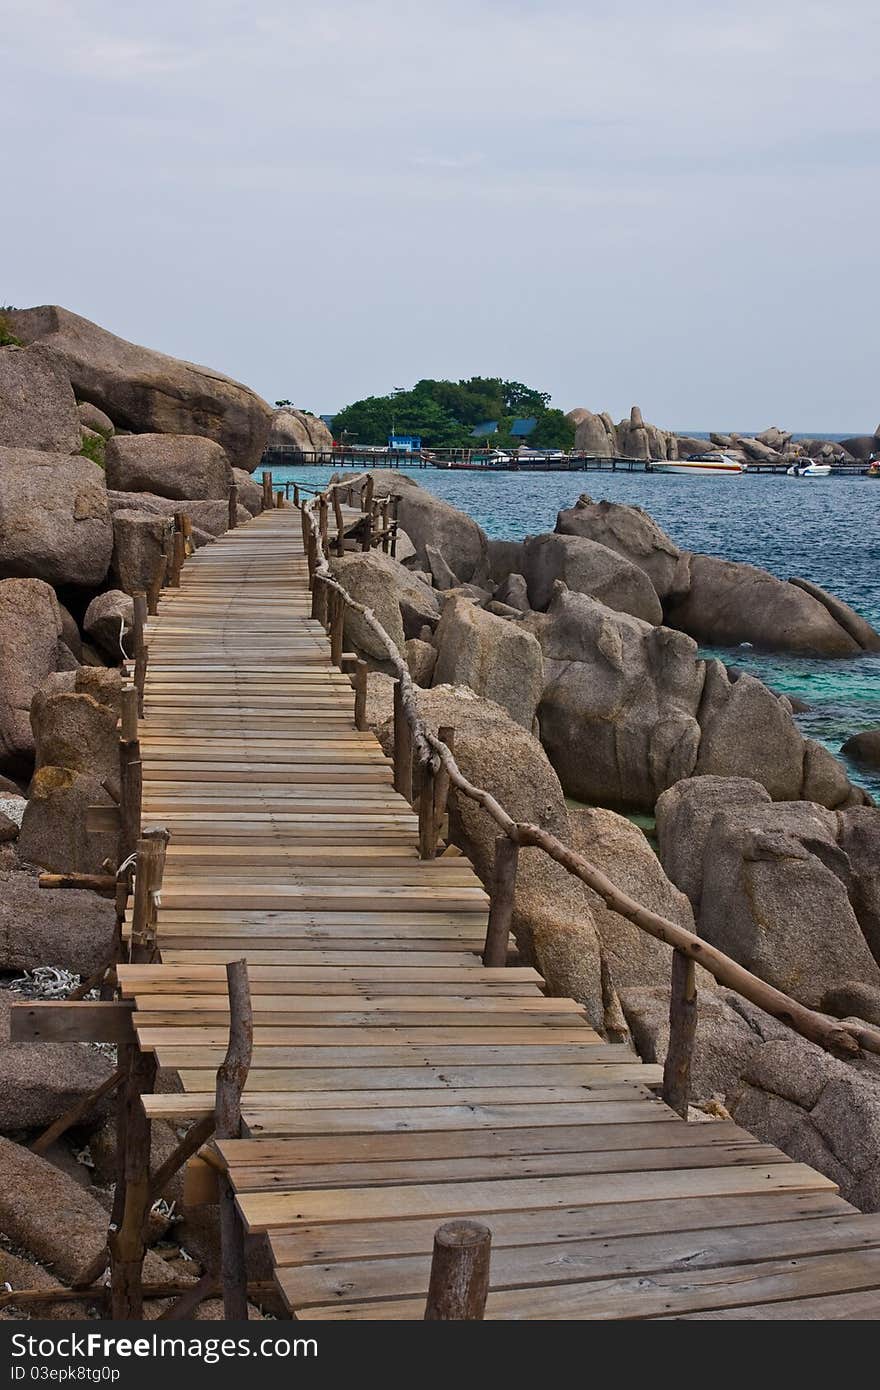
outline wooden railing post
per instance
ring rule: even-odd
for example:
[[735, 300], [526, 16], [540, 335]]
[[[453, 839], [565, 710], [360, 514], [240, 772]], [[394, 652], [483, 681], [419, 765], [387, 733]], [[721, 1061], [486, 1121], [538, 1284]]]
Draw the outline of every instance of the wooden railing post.
[[345, 548], [344, 541], [344, 522], [339, 487], [334, 487], [332, 494], [332, 502], [334, 510], [334, 515], [337, 532], [336, 539], [336, 554], [340, 556], [344, 555]]
[[294, 483], [293, 486], [293, 502], [294, 506], [299, 507], [300, 505], [300, 490], [298, 484]]
[[672, 961], [669, 1022], [669, 1038], [663, 1076], [662, 1099], [683, 1118], [687, 1118], [690, 1073], [697, 1020], [697, 996], [694, 961], [675, 948]]
[[137, 692], [138, 712], [143, 714], [143, 700], [147, 661], [147, 648], [145, 638], [145, 626], [148, 613], [147, 595], [142, 591], [136, 591], [133, 596], [133, 652], [135, 664], [134, 669], [134, 684]]
[[397, 548], [398, 516], [399, 499], [396, 495], [392, 498], [391, 511], [391, 525], [390, 554], [392, 558], [396, 557]]
[[[224, 1061], [217, 1072], [215, 1098], [215, 1132], [218, 1139], [238, 1139], [241, 1135], [241, 1100], [251, 1064], [253, 1041], [253, 1019], [246, 959], [227, 963], [226, 969], [230, 1019], [228, 1047]], [[219, 1206], [221, 1245], [221, 1274], [225, 1319], [230, 1320], [248, 1320], [247, 1281], [244, 1226], [236, 1206], [234, 1192], [228, 1177], [224, 1173], [219, 1180]]]
[[370, 551], [372, 544], [373, 520], [373, 502], [374, 480], [371, 474], [362, 486], [361, 495], [361, 503], [364, 514], [363, 531], [361, 544], [363, 551]]
[[503, 834], [496, 837], [493, 876], [490, 898], [490, 907], [486, 938], [482, 960], [485, 966], [502, 967], [506, 964], [508, 945], [514, 906], [519, 847], [515, 841]]
[[137, 853], [130, 947], [130, 959], [132, 963], [151, 963], [154, 957], [156, 946], [156, 897], [161, 887], [164, 870], [166, 850], [170, 835], [164, 827], [146, 828], [137, 843]]
[[459, 1220], [446, 1223], [435, 1232], [432, 1259], [424, 1320], [483, 1320], [489, 1288], [491, 1248], [491, 1233], [488, 1227], [475, 1221]]
[[285, 495], [283, 490], [280, 489], [275, 492], [275, 507], [279, 509], [284, 507], [285, 503]]
[[154, 1089], [157, 1066], [155, 1053], [142, 1053], [136, 1044], [121, 1044], [118, 1049], [118, 1066], [125, 1076], [117, 1110], [117, 1179], [108, 1241], [111, 1293], [111, 1316], [117, 1320], [141, 1320], [143, 1316], [143, 1262], [146, 1249], [146, 1227], [150, 1206], [150, 1175], [151, 1125], [140, 1098]]
[[172, 544], [170, 560], [168, 570], [168, 586], [176, 588], [180, 586], [181, 573], [185, 558], [186, 550], [186, 541], [183, 532], [176, 528], [172, 537]]
[[329, 618], [331, 657], [332, 664], [340, 668], [341, 664], [344, 641], [344, 629], [345, 605], [342, 595], [335, 589], [330, 589], [329, 594]]
[[230, 485], [228, 496], [228, 529], [231, 530], [237, 528], [238, 488], [236, 482]]
[[381, 543], [383, 553], [388, 554], [390, 549], [389, 516], [390, 499], [387, 497], [382, 500], [380, 511], [381, 513], [381, 519], [382, 539]]
[[321, 545], [326, 557], [328, 551], [329, 522], [328, 511], [328, 505], [326, 497], [323, 494], [319, 499], [318, 508], [319, 530]]
[[[450, 784], [449, 774], [442, 759], [434, 777], [433, 804], [435, 846], [443, 832], [444, 823], [447, 813]], [[445, 744], [451, 754], [454, 754], [455, 730], [450, 726], [440, 726], [438, 730], [438, 740]]]
[[404, 704], [401, 680], [394, 682], [393, 697], [393, 732], [394, 746], [393, 757], [394, 771], [393, 780], [394, 788], [411, 803], [413, 791], [413, 745], [412, 730], [408, 720]]
[[328, 626], [328, 589], [323, 577], [320, 573], [316, 572], [313, 577], [311, 618], [320, 622], [326, 631]]
[[119, 748], [120, 768], [120, 827], [117, 852], [118, 864], [122, 864], [135, 850], [140, 833], [142, 793], [142, 769], [138, 731], [138, 709], [139, 701], [137, 688], [131, 683], [123, 687], [121, 694], [121, 723]]
[[421, 778], [419, 790], [418, 818], [419, 826], [419, 858], [423, 860], [434, 859], [437, 841], [434, 810], [435, 800], [435, 775], [432, 761], [428, 759], [421, 764]]
[[273, 504], [273, 481], [271, 472], [264, 470], [262, 473], [262, 506], [263, 510], [268, 510], [272, 508]]

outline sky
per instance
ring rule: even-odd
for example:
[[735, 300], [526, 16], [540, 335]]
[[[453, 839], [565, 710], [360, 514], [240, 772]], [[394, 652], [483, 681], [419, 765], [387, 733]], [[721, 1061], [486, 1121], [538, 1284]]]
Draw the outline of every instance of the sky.
[[0, 160], [0, 304], [60, 303], [125, 337], [228, 373], [262, 393], [321, 413], [426, 377], [502, 376], [551, 392], [554, 405], [627, 413], [634, 402], [658, 425], [683, 430], [784, 426], [801, 431], [872, 431], [880, 419], [878, 229], [880, 221], [879, 7], [874, 0], [292, 0], [155, 0], [135, 7], [113, 0], [0, 0], [3, 109]]

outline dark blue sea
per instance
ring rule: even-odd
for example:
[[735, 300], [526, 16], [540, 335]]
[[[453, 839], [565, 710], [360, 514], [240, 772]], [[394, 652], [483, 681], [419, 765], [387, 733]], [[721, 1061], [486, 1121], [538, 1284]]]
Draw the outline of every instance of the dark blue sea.
[[[485, 473], [416, 468], [411, 474], [419, 483], [471, 515], [493, 538], [517, 538], [554, 529], [558, 509], [573, 505], [579, 494], [643, 506], [680, 547], [761, 566], [785, 580], [794, 576], [810, 579], [842, 598], [880, 629], [880, 481], [863, 477], [802, 480], [783, 476], [699, 477], [635, 473]], [[797, 719], [804, 733], [837, 752], [851, 733], [880, 724], [880, 655], [833, 661], [759, 653], [739, 647], [712, 653], [755, 674], [777, 691], [799, 696], [812, 707]], [[318, 489], [331, 476], [332, 469], [304, 468], [274, 475]], [[880, 775], [849, 765], [850, 775], [880, 801]]]

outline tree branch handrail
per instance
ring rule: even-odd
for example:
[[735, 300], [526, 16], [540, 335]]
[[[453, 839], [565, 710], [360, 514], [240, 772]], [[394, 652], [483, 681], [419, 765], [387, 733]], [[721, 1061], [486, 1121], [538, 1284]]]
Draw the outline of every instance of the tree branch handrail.
[[334, 576], [324, 550], [315, 508], [320, 495], [326, 499], [334, 489], [351, 486], [370, 475], [361, 473], [354, 478], [329, 484], [324, 492], [301, 506], [314, 539], [316, 559], [313, 579], [340, 595], [346, 607], [358, 614], [383, 645], [400, 685], [400, 704], [412, 731], [413, 746], [419, 762], [436, 772], [443, 767], [452, 785], [462, 794], [480, 806], [516, 845], [538, 848], [593, 890], [609, 907], [641, 930], [701, 965], [718, 981], [826, 1050], [855, 1056], [861, 1049], [880, 1054], [880, 1030], [831, 1018], [802, 1004], [771, 985], [696, 934], [644, 906], [622, 891], [603, 873], [545, 829], [515, 820], [488, 790], [475, 786], [462, 772], [449, 748], [432, 734], [419, 713], [415, 686], [403, 655], [372, 609], [354, 599]]

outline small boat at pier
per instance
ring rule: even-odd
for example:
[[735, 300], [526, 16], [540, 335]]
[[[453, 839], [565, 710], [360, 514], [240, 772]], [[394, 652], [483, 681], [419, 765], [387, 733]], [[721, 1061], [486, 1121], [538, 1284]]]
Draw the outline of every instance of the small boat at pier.
[[746, 472], [746, 467], [742, 462], [723, 453], [715, 451], [693, 456], [680, 460], [652, 461], [650, 465], [651, 471], [681, 475], [722, 476], [738, 476]]
[[805, 465], [794, 464], [786, 470], [786, 476], [793, 477], [829, 477], [832, 471], [830, 464], [821, 464], [814, 460]]

